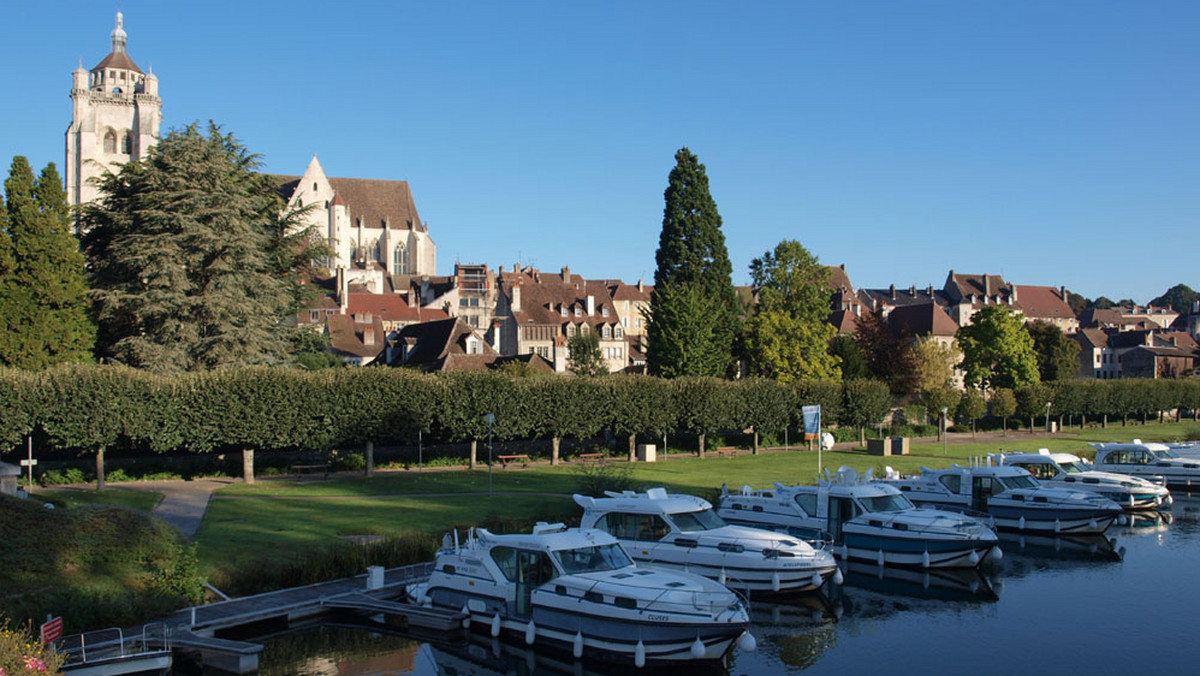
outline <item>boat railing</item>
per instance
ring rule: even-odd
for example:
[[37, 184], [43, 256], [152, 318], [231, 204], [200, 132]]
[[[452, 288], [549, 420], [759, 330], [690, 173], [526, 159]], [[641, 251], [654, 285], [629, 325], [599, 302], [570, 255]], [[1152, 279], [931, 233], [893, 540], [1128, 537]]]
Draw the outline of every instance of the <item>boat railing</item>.
[[694, 591], [668, 590], [660, 590], [658, 596], [647, 602], [644, 609], [651, 612], [656, 610], [665, 611], [682, 608], [711, 613], [721, 612], [728, 609], [733, 605], [730, 601], [730, 597], [727, 591], [702, 592]]

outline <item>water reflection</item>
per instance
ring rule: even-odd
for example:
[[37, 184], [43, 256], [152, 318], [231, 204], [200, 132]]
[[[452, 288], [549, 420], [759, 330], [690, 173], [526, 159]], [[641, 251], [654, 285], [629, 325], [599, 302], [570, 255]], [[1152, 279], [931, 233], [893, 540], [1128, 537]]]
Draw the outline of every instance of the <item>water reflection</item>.
[[1116, 546], [1114, 540], [1103, 534], [1085, 535], [1045, 535], [1022, 533], [1000, 533], [1001, 547], [1006, 557], [1029, 558], [1043, 560], [1093, 562], [1113, 562], [1122, 560], [1123, 553]]

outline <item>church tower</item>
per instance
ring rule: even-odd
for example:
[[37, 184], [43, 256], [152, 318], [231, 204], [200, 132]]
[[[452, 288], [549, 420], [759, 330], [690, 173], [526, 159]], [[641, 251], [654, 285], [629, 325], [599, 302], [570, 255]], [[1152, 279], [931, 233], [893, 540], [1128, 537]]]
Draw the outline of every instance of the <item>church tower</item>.
[[123, 15], [119, 11], [116, 15], [116, 26], [111, 35], [111, 52], [89, 71], [85, 71], [81, 63], [73, 73], [73, 84], [70, 94], [73, 104], [73, 120], [66, 133], [66, 176], [68, 200], [72, 206], [90, 202], [98, 196], [98, 191], [89, 179], [102, 175], [106, 169], [115, 173], [123, 163], [142, 159], [158, 140], [161, 117], [161, 101], [158, 95], [158, 80], [152, 72], [144, 74], [126, 52], [127, 37], [123, 27]]

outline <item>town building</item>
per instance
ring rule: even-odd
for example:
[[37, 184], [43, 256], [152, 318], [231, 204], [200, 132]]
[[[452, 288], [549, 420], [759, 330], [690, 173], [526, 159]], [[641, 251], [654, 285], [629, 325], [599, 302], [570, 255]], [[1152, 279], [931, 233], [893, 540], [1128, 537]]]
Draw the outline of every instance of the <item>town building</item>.
[[89, 70], [84, 70], [82, 61], [72, 74], [72, 120], [65, 134], [65, 178], [68, 203], [75, 207], [95, 200], [99, 192], [93, 180], [108, 172], [116, 172], [124, 163], [143, 159], [159, 139], [159, 130], [162, 118], [162, 104], [158, 91], [158, 78], [151, 72], [142, 72], [127, 51], [127, 35], [123, 26], [123, 14], [118, 11], [109, 54]]

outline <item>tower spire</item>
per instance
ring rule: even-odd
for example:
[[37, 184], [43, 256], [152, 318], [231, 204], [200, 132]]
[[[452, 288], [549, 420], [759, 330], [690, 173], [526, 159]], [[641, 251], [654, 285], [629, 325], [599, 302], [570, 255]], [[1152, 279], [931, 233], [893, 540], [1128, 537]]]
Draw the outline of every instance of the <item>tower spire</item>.
[[119, 10], [116, 14], [116, 26], [111, 35], [113, 53], [122, 53], [126, 52], [127, 35], [123, 29], [123, 14]]

